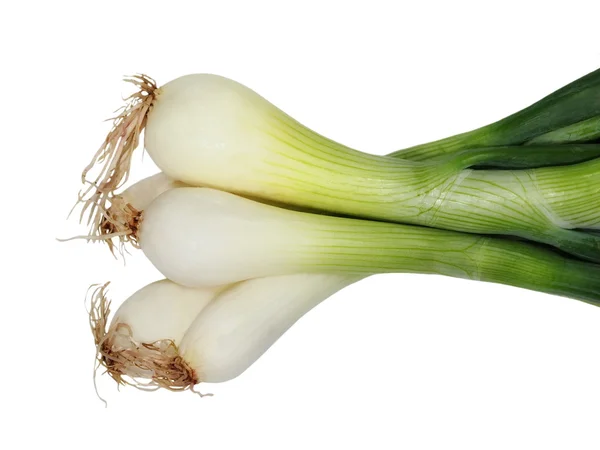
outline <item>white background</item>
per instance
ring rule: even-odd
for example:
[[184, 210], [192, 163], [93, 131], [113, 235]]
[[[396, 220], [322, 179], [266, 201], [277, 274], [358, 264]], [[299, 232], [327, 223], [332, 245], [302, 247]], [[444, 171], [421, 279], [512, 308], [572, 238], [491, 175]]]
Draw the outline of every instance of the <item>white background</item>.
[[[507, 287], [437, 277], [397, 275], [374, 277], [341, 292], [308, 314], [242, 376], [227, 383], [200, 387], [216, 396], [209, 398], [166, 392], [144, 393], [128, 387], [118, 392], [111, 379], [98, 378], [99, 390], [108, 401], [108, 409], [98, 400], [92, 382], [94, 349], [83, 304], [87, 285], [111, 279], [115, 305], [159, 275], [138, 251], [124, 265], [99, 245], [54, 240], [82, 232], [75, 219], [65, 220], [79, 188], [79, 174], [108, 131], [106, 120], [128, 92], [121, 76], [143, 71], [162, 83], [191, 72], [211, 72], [231, 77], [251, 87], [314, 130], [355, 148], [379, 154], [475, 128], [507, 115], [600, 66], [598, 2], [501, 1], [497, 2], [283, 2], [171, 1], [159, 2], [96, 1], [6, 2], [0, 7], [2, 130], [1, 224], [3, 260], [0, 393], [2, 448], [225, 448], [596, 449], [600, 448], [600, 309], [574, 301]], [[151, 160], [135, 155], [133, 180], [155, 173]]]

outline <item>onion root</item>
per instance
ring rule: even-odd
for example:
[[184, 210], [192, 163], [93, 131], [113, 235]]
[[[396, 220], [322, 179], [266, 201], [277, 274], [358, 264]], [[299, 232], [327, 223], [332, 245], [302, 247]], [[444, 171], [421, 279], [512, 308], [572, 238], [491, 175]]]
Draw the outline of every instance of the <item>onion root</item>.
[[[123, 107], [117, 110], [118, 115], [112, 119], [113, 125], [111, 130], [102, 144], [82, 173], [82, 182], [88, 186], [80, 192], [77, 204], [83, 203], [80, 219], [82, 222], [87, 212], [87, 223], [90, 227], [90, 235], [100, 228], [104, 218], [104, 212], [114, 192], [118, 189], [127, 181], [131, 166], [131, 159], [133, 151], [138, 147], [140, 136], [147, 123], [147, 117], [158, 92], [156, 82], [145, 74], [139, 74], [124, 79], [137, 87], [137, 91], [125, 99], [126, 103]], [[92, 181], [87, 179], [88, 174], [96, 165], [100, 165], [101, 169]]]
[[147, 343], [135, 341], [130, 325], [117, 322], [108, 327], [108, 317], [110, 313], [110, 302], [107, 298], [106, 293], [109, 282], [104, 285], [92, 285], [91, 304], [89, 311], [89, 321], [96, 348], [96, 356], [95, 375], [101, 367], [105, 368], [107, 373], [120, 385], [130, 385], [142, 390], [151, 391], [163, 388], [173, 391], [182, 391], [189, 390], [198, 393], [192, 389], [199, 381], [194, 371], [180, 355], [176, 344], [170, 338]]

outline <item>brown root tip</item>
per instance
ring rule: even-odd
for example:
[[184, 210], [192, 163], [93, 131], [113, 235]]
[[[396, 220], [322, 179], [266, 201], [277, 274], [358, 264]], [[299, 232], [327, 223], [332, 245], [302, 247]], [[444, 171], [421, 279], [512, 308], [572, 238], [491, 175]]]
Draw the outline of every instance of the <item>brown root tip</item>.
[[[80, 192], [77, 204], [83, 203], [80, 219], [82, 223], [87, 212], [87, 223], [90, 227], [90, 236], [94, 234], [102, 225], [104, 213], [115, 191], [127, 181], [131, 166], [131, 158], [134, 150], [138, 147], [140, 136], [147, 123], [147, 116], [157, 95], [157, 85], [153, 79], [143, 74], [139, 74], [125, 79], [126, 82], [131, 83], [137, 87], [137, 91], [126, 99], [126, 105], [119, 110], [119, 115], [112, 119], [113, 125], [105, 140], [88, 165], [82, 172], [82, 183], [89, 185]], [[101, 167], [95, 178], [91, 181], [87, 179], [87, 175], [97, 164]]]
[[142, 211], [137, 209], [132, 205], [124, 200], [122, 196], [117, 195], [110, 198], [111, 206], [102, 214], [100, 223], [98, 225], [97, 229], [93, 230], [96, 239], [104, 240], [113, 254], [116, 247], [113, 241], [116, 237], [119, 242], [119, 250], [122, 255], [125, 243], [131, 243], [135, 248], [139, 248], [138, 235], [139, 227], [142, 220]]
[[[136, 248], [140, 248], [138, 240], [139, 227], [142, 221], [142, 211], [137, 209], [127, 202], [120, 195], [110, 196], [111, 206], [107, 209], [102, 208], [102, 213], [97, 224], [90, 230], [90, 234], [77, 236], [65, 239], [57, 239], [62, 242], [80, 239], [91, 241], [101, 241], [107, 244], [111, 252], [115, 256], [115, 249], [118, 249], [120, 254], [124, 257], [125, 250], [125, 244], [130, 243]], [[118, 244], [115, 245], [114, 239], [118, 239]]]
[[117, 322], [108, 328], [108, 317], [110, 313], [110, 302], [105, 295], [109, 283], [92, 286], [91, 305], [89, 312], [90, 325], [96, 347], [96, 361], [95, 374], [100, 367], [104, 367], [109, 375], [120, 385], [130, 385], [142, 390], [153, 390], [164, 388], [173, 391], [193, 390], [193, 386], [199, 382], [193, 370], [179, 354], [177, 346], [172, 340], [166, 339], [148, 343], [137, 342], [133, 337], [131, 328], [126, 324]]

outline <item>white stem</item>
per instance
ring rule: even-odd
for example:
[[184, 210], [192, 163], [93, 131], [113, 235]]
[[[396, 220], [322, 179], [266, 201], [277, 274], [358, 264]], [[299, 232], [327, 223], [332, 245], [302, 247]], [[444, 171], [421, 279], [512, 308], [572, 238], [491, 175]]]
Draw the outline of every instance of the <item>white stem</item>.
[[244, 281], [233, 286], [223, 292], [198, 315], [182, 339], [180, 347], [180, 354], [193, 369], [199, 382], [223, 382], [238, 376], [250, 366], [299, 319], [314, 307], [341, 289], [359, 280], [361, 277], [332, 275], [298, 274], [283, 276], [262, 278]]
[[150, 284], [137, 291], [124, 302], [116, 312], [111, 325], [115, 325], [120, 323], [128, 325], [131, 330], [131, 336], [135, 341], [148, 343], [164, 339], [172, 340], [175, 344], [179, 344], [184, 334], [194, 319], [223, 288], [188, 288], [166, 280], [162, 280]]

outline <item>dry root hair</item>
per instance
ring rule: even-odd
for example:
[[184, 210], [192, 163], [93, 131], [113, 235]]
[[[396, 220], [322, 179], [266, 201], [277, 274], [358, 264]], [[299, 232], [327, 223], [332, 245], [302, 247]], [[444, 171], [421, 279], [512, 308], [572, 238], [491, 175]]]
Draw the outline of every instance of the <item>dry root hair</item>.
[[115, 322], [108, 327], [108, 317], [110, 313], [110, 302], [107, 298], [106, 293], [109, 283], [101, 285], [94, 285], [90, 287], [91, 295], [91, 304], [89, 310], [89, 321], [96, 348], [96, 360], [94, 372], [94, 382], [98, 371], [102, 366], [118, 385], [130, 385], [142, 390], [151, 391], [163, 388], [173, 391], [181, 391], [190, 390], [202, 396], [211, 394], [201, 394], [192, 388], [199, 382], [194, 371], [179, 354], [176, 344], [170, 339], [159, 340], [148, 343], [136, 341], [133, 337], [131, 327], [124, 323]]
[[[137, 91], [125, 99], [126, 105], [116, 111], [118, 115], [112, 119], [113, 125], [105, 140], [88, 165], [82, 172], [82, 183], [86, 185], [79, 194], [77, 205], [83, 204], [80, 219], [81, 223], [85, 220], [90, 229], [89, 237], [100, 236], [105, 232], [107, 207], [109, 202], [114, 202], [114, 192], [121, 187], [127, 181], [130, 170], [132, 153], [138, 147], [140, 136], [147, 123], [147, 117], [158, 92], [156, 82], [151, 78], [142, 74], [127, 77], [125, 81], [136, 86]], [[86, 178], [95, 166], [100, 166], [100, 170], [91, 181]]]
[[[89, 241], [102, 241], [107, 244], [111, 252], [114, 256], [116, 249], [124, 257], [126, 249], [125, 244], [130, 243], [136, 248], [140, 248], [138, 240], [138, 232], [142, 219], [142, 211], [137, 209], [129, 203], [120, 195], [114, 195], [109, 197], [111, 205], [107, 210], [105, 207], [100, 208], [101, 213], [98, 218], [98, 223], [90, 231], [88, 235], [80, 235], [65, 239], [57, 239], [62, 242], [78, 239], [83, 239]], [[114, 240], [117, 240], [118, 244], [116, 246]]]
[[97, 229], [92, 231], [96, 234], [91, 237], [92, 239], [105, 241], [114, 255], [116, 247], [114, 242], [114, 238], [118, 239], [118, 245], [119, 253], [123, 256], [126, 243], [131, 243], [135, 248], [139, 248], [138, 235], [138, 230], [142, 220], [142, 211], [135, 208], [131, 204], [124, 200], [122, 196], [116, 195], [109, 198], [111, 205], [107, 210], [102, 208], [103, 213], [100, 218], [100, 223]]

